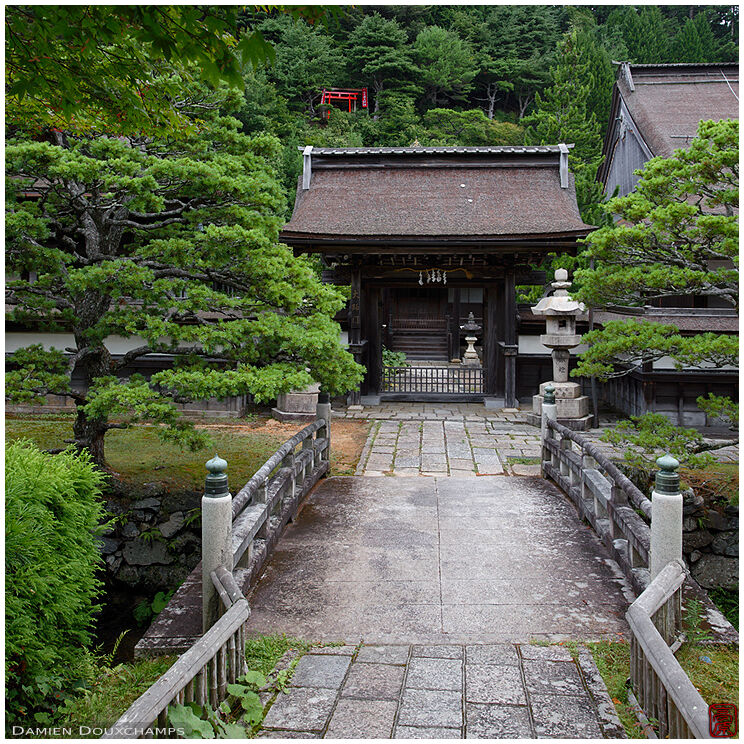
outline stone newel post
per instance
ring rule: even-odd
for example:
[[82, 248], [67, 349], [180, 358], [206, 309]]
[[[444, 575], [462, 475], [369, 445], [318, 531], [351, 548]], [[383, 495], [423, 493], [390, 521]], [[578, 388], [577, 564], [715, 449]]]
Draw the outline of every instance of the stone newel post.
[[679, 462], [668, 454], [657, 459], [656, 463], [660, 469], [657, 473], [655, 487], [652, 493], [650, 564], [650, 577], [652, 581], [670, 561], [682, 561], [683, 515], [683, 497], [680, 491], [680, 479], [677, 470]]
[[202, 628], [205, 633], [219, 618], [219, 598], [211, 579], [211, 572], [223, 565], [230, 572], [233, 568], [232, 531], [232, 498], [228, 488], [227, 461], [216, 456], [205, 464], [209, 474], [205, 480], [205, 492], [202, 498]]
[[550, 434], [547, 423], [548, 420], [556, 421], [557, 417], [555, 398], [555, 389], [549, 382], [545, 388], [544, 399], [542, 404], [541, 417], [541, 475], [545, 478], [545, 463], [551, 458], [551, 454], [547, 448], [546, 442]]

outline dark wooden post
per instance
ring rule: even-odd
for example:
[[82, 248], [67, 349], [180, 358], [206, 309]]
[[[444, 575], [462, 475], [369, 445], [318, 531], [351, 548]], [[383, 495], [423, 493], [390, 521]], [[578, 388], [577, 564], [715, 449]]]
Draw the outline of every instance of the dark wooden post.
[[499, 363], [499, 338], [501, 311], [498, 300], [499, 296], [499, 287], [494, 284], [488, 284], [484, 289], [485, 297], [483, 339], [484, 368], [485, 384], [484, 388], [486, 397], [493, 397], [498, 395], [499, 391], [498, 377]]
[[513, 268], [507, 268], [503, 281], [504, 293], [504, 383], [505, 407], [516, 407], [517, 403], [516, 390], [516, 363], [518, 350], [517, 331], [517, 313], [515, 287], [515, 274]]
[[452, 348], [450, 352], [450, 359], [459, 358], [460, 352], [460, 329], [461, 307], [461, 289], [456, 287], [453, 291], [452, 316], [452, 328], [451, 332], [452, 344]]
[[[359, 260], [355, 256], [352, 260], [351, 275], [351, 294], [349, 303], [348, 326], [348, 334], [349, 348], [357, 363], [362, 363], [361, 326], [361, 268]], [[359, 388], [350, 392], [349, 405], [359, 405], [361, 393]]]
[[363, 292], [362, 331], [367, 342], [367, 370], [365, 391], [368, 396], [379, 396], [381, 372], [381, 355], [382, 351], [381, 338], [380, 305], [380, 288], [373, 286], [366, 286]]

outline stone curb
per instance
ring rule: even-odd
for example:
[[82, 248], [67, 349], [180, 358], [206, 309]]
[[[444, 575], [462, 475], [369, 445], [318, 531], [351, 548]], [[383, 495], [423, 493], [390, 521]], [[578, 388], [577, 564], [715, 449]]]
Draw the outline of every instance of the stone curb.
[[590, 650], [585, 647], [580, 647], [577, 662], [587, 687], [597, 708], [598, 716], [598, 722], [605, 738], [616, 739], [627, 738], [624, 727], [620, 720], [616, 710], [603, 679], [595, 663]]

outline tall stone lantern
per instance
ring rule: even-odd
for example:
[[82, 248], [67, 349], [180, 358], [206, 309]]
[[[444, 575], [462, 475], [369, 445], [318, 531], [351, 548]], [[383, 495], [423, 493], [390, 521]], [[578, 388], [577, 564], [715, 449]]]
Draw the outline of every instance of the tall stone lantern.
[[546, 317], [546, 333], [540, 336], [541, 343], [552, 350], [553, 372], [553, 380], [541, 383], [538, 395], [533, 396], [533, 412], [528, 417], [529, 422], [539, 426], [545, 388], [549, 383], [555, 388], [556, 410], [558, 421], [575, 430], [584, 430], [590, 427], [589, 397], [581, 395], [581, 385], [569, 381], [569, 364], [570, 350], [581, 343], [581, 336], [576, 333], [576, 318], [585, 309], [582, 303], [577, 302], [571, 298], [568, 292], [571, 284], [568, 280], [568, 273], [564, 268], [555, 271], [555, 279], [552, 284], [554, 292], [551, 296], [543, 298], [532, 309], [533, 315]]

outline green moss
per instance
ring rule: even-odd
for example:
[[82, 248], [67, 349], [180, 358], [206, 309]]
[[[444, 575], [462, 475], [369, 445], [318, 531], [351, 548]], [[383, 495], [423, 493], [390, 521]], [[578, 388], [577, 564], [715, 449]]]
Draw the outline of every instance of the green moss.
[[709, 591], [709, 595], [711, 599], [732, 625], [738, 630], [739, 628], [739, 595], [738, 590], [725, 589], [720, 586]]

